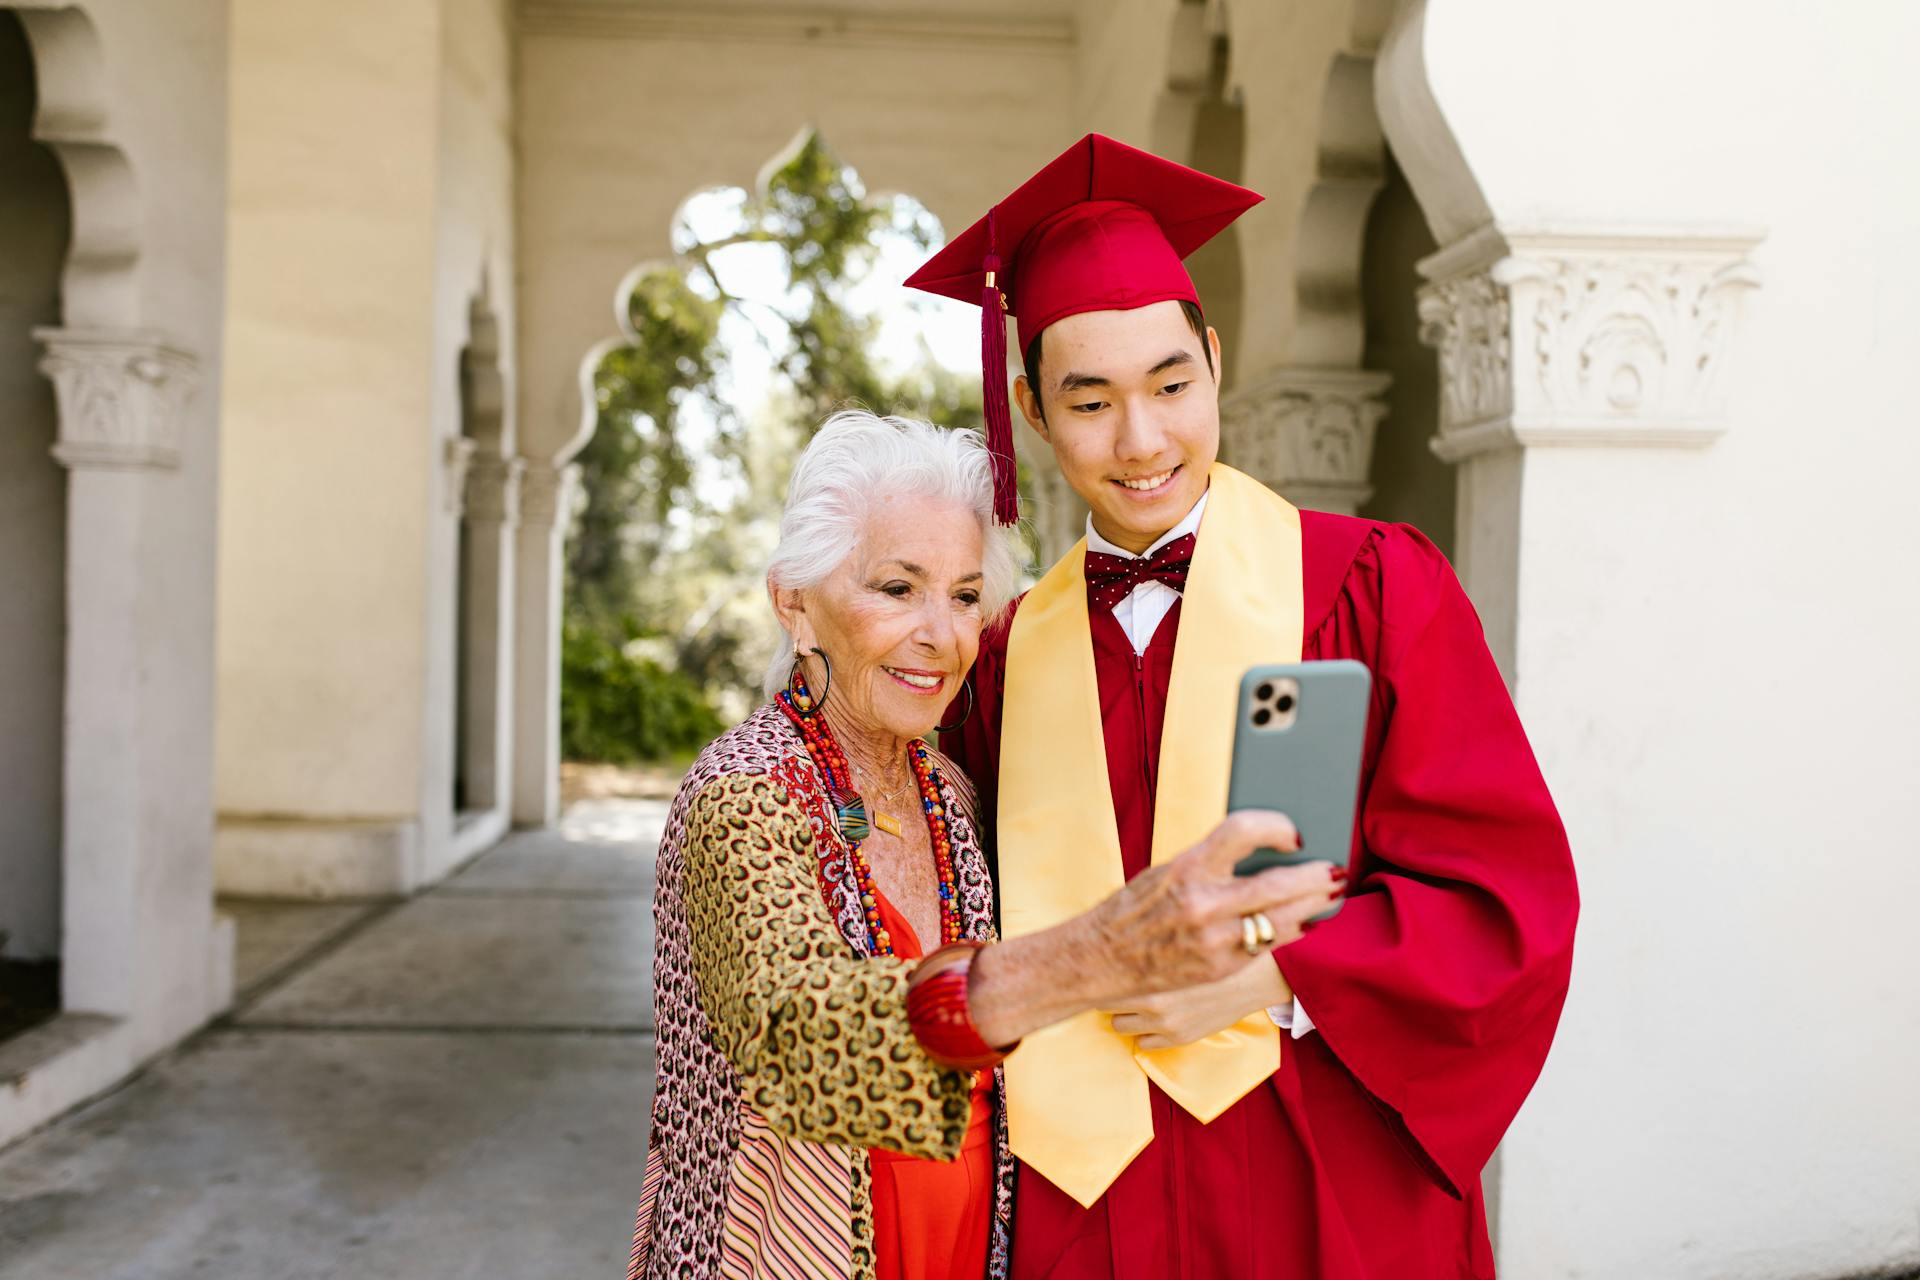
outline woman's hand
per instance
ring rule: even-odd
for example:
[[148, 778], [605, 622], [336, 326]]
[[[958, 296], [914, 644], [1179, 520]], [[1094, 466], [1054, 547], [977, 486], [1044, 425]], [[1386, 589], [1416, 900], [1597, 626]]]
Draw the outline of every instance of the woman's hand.
[[1193, 1043], [1234, 1025], [1246, 1017], [1292, 1001], [1292, 992], [1271, 955], [1264, 954], [1244, 965], [1239, 972], [1219, 982], [1181, 990], [1131, 998], [1111, 1008], [1113, 1029], [1118, 1033], [1137, 1037], [1137, 1048], [1149, 1051], [1171, 1048]]
[[1166, 864], [1148, 869], [1084, 917], [1095, 934], [1094, 950], [1110, 969], [1098, 1008], [1127, 997], [1225, 981], [1246, 966], [1242, 918], [1254, 912], [1265, 912], [1277, 935], [1265, 950], [1297, 940], [1306, 921], [1326, 908], [1340, 890], [1331, 863], [1317, 862], [1274, 868], [1244, 878], [1233, 875], [1233, 868], [1255, 849], [1267, 847], [1290, 851], [1299, 849], [1298, 831], [1283, 814], [1258, 811], [1232, 813], [1201, 842]]
[[1091, 1009], [1108, 1008], [1148, 995], [1223, 982], [1248, 967], [1242, 917], [1263, 911], [1275, 930], [1272, 948], [1299, 938], [1302, 924], [1327, 908], [1339, 890], [1329, 863], [1313, 862], [1236, 878], [1232, 868], [1258, 847], [1297, 850], [1300, 842], [1291, 821], [1276, 812], [1244, 811], [1230, 815], [1207, 837], [1174, 860], [1141, 874], [1090, 911], [1052, 928], [984, 948], [974, 962], [969, 993], [970, 1012], [977, 1030], [990, 1044], [1009, 1045], [1033, 1031]]

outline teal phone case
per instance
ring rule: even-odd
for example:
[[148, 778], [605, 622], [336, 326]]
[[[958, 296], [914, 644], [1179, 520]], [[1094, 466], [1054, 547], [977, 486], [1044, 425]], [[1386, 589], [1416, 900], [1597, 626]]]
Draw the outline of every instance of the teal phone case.
[[1236, 866], [1236, 874], [1249, 874], [1275, 866], [1322, 860], [1346, 866], [1352, 845], [1359, 774], [1369, 703], [1370, 673], [1362, 663], [1346, 660], [1256, 666], [1247, 672], [1240, 685], [1227, 810], [1260, 809], [1286, 813], [1301, 834], [1301, 850], [1292, 854], [1269, 848], [1258, 849]]

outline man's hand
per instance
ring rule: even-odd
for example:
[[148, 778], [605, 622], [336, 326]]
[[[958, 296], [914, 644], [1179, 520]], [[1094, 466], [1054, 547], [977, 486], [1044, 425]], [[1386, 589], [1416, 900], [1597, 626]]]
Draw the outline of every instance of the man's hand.
[[1224, 980], [1200, 986], [1130, 998], [1111, 1012], [1114, 1031], [1137, 1038], [1137, 1048], [1150, 1051], [1190, 1044], [1233, 1025], [1253, 1013], [1292, 1002], [1293, 994], [1271, 955], [1263, 954]]

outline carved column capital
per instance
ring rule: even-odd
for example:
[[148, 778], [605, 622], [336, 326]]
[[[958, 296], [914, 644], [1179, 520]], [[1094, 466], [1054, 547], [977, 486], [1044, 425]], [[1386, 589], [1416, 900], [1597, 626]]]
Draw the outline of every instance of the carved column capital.
[[1391, 379], [1387, 373], [1339, 368], [1282, 368], [1224, 398], [1221, 403], [1221, 459], [1273, 488], [1298, 505], [1350, 515], [1372, 496], [1368, 478], [1376, 430], [1387, 411], [1385, 394]]
[[442, 494], [444, 510], [457, 517], [464, 514], [468, 483], [468, 474], [476, 452], [476, 441], [464, 436], [451, 436], [444, 439], [442, 460], [446, 475]]
[[1728, 363], [1745, 293], [1760, 281], [1748, 254], [1761, 238], [1757, 233], [1730, 231], [1521, 230], [1489, 226], [1427, 258], [1419, 267], [1430, 282], [1420, 293], [1421, 338], [1439, 352], [1442, 398], [1440, 432], [1431, 445], [1439, 456], [1453, 462], [1485, 451], [1533, 445], [1601, 444], [1699, 447], [1710, 443], [1726, 430], [1723, 367]]
[[578, 482], [579, 468], [574, 465], [556, 466], [522, 459], [525, 465], [521, 475], [519, 513], [523, 527], [552, 527], [565, 521], [571, 510], [572, 497]]
[[503, 458], [483, 451], [469, 463], [466, 482], [465, 515], [471, 521], [513, 525], [519, 520], [521, 483], [527, 464], [523, 458]]
[[59, 419], [58, 439], [52, 451], [56, 459], [70, 468], [173, 469], [180, 464], [182, 420], [196, 388], [199, 364], [192, 355], [171, 345], [159, 334], [148, 330], [50, 327], [33, 331], [46, 351], [38, 366], [54, 383]]
[[1033, 500], [1024, 513], [1038, 546], [1041, 565], [1049, 565], [1067, 552], [1083, 535], [1088, 511], [1050, 456], [1034, 462], [1030, 470], [1032, 496]]

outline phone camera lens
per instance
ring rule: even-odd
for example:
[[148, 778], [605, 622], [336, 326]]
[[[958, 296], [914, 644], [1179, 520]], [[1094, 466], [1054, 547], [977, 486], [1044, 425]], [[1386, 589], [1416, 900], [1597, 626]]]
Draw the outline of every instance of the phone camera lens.
[[1263, 702], [1271, 700], [1274, 693], [1274, 686], [1270, 683], [1262, 683], [1256, 690], [1256, 699]]
[[1253, 723], [1257, 726], [1264, 726], [1272, 720], [1272, 712], [1263, 707], [1254, 711], [1251, 718]]
[[1295, 702], [1293, 695], [1289, 694], [1284, 694], [1278, 700], [1276, 704], [1278, 710], [1282, 713], [1290, 712], [1294, 708]]

